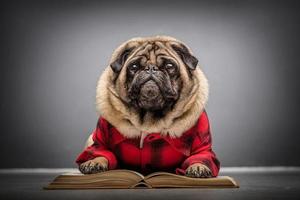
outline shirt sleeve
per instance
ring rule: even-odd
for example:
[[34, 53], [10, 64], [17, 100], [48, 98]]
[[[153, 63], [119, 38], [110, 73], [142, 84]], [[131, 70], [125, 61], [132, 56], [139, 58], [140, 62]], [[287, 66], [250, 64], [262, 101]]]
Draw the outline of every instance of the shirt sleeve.
[[197, 122], [196, 127], [197, 134], [192, 144], [191, 151], [191, 155], [187, 158], [186, 158], [182, 164], [182, 169], [186, 170], [189, 166], [195, 163], [201, 163], [205, 165], [211, 170], [212, 174], [212, 176], [216, 177], [218, 175], [220, 167], [220, 163], [215, 154], [212, 150], [212, 142], [210, 129], [209, 122], [207, 115], [205, 111], [204, 110]]
[[90, 146], [86, 147], [82, 153], [77, 157], [76, 162], [79, 165], [84, 162], [101, 156], [106, 158], [108, 161], [108, 168], [109, 170], [114, 169], [117, 167], [117, 161], [116, 157], [109, 149], [109, 124], [104, 118], [100, 117], [98, 121], [96, 129], [94, 130], [92, 134], [93, 144]]

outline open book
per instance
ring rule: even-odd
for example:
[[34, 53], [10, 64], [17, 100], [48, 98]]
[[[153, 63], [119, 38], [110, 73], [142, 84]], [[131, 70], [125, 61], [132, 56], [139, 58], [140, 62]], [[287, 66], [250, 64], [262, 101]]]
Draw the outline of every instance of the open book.
[[119, 170], [110, 170], [105, 172], [99, 173], [94, 174], [84, 175], [80, 173], [68, 173], [60, 175], [57, 177], [47, 186], [43, 189], [89, 189], [112, 188], [137, 188], [141, 187], [152, 188], [191, 188], [195, 187], [214, 188], [234, 188], [239, 187], [235, 180], [228, 176], [221, 176], [214, 178], [192, 178], [180, 175], [164, 172], [157, 172], [144, 176], [136, 171], [126, 170], [121, 169]]

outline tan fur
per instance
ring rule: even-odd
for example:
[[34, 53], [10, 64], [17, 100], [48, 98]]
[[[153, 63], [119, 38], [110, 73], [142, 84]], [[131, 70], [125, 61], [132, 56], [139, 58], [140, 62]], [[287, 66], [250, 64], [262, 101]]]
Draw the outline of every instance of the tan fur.
[[85, 149], [89, 146], [91, 146], [94, 142], [92, 136], [93, 136], [91, 133], [87, 140], [84, 146], [84, 150]]
[[115, 50], [112, 56], [110, 63], [113, 62], [123, 49], [128, 46], [137, 46], [144, 49], [150, 43], [156, 42], [157, 45], [164, 45], [166, 51], [171, 55], [176, 58], [180, 65], [180, 72], [183, 83], [180, 97], [172, 110], [167, 113], [161, 120], [155, 120], [150, 114], [146, 114], [143, 125], [140, 122], [138, 113], [131, 108], [126, 107], [121, 100], [121, 95], [124, 91], [125, 73], [126, 73], [123, 66], [115, 85], [113, 82], [114, 73], [109, 65], [100, 76], [97, 86], [96, 95], [96, 106], [98, 113], [115, 127], [116, 127], [121, 134], [128, 138], [140, 137], [142, 131], [150, 133], [158, 132], [164, 135], [168, 135], [171, 137], [179, 137], [187, 130], [195, 124], [199, 116], [203, 110], [208, 98], [208, 83], [205, 76], [198, 66], [193, 72], [192, 80], [188, 78], [188, 74], [183, 62], [174, 51], [171, 50], [170, 44], [179, 43], [183, 43], [174, 38], [166, 36], [154, 36], [156, 37], [138, 38], [132, 39], [124, 43]]

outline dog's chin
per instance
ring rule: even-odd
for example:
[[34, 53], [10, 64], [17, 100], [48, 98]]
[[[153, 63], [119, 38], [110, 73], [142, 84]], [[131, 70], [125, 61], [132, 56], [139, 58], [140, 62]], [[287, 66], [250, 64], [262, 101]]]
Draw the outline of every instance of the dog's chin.
[[157, 98], [147, 99], [143, 98], [139, 98], [138, 102], [138, 106], [139, 108], [144, 110], [147, 111], [152, 111], [154, 112], [159, 110], [163, 110], [165, 106], [165, 102], [163, 98], [161, 97], [155, 97]]

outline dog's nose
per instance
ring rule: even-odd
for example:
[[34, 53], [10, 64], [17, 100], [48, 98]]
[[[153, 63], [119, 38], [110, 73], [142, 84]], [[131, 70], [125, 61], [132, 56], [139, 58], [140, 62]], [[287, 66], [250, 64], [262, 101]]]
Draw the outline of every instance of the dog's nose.
[[158, 71], [158, 67], [155, 65], [150, 64], [146, 66], [145, 71], [148, 73], [153, 74], [157, 72]]

